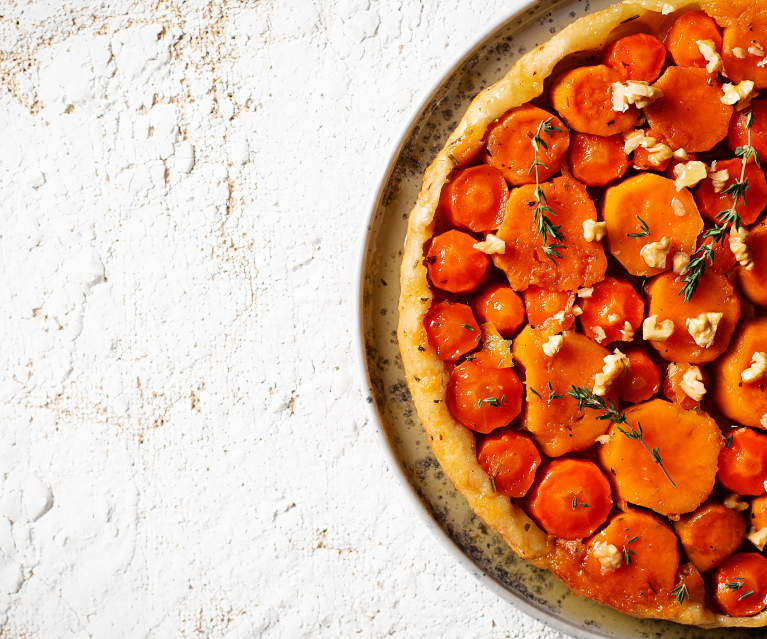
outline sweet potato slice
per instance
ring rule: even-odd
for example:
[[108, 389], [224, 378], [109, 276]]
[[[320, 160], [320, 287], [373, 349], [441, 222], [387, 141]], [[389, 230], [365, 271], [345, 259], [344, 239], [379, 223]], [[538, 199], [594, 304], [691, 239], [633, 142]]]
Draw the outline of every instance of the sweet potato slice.
[[739, 281], [744, 295], [752, 302], [761, 306], [767, 306], [767, 278], [765, 274], [767, 270], [767, 223], [763, 220], [750, 230], [746, 242], [754, 265], [751, 270], [747, 270], [741, 266], [738, 270]]
[[612, 84], [621, 81], [620, 75], [616, 70], [605, 65], [595, 65], [574, 68], [559, 75], [553, 82], [550, 95], [551, 103], [570, 128], [580, 132], [603, 136], [608, 136], [626, 131], [634, 127], [638, 121], [639, 113], [633, 105], [625, 112], [615, 112], [612, 107]]
[[682, 148], [689, 152], [707, 151], [727, 136], [730, 118], [734, 108], [721, 102], [722, 91], [720, 83], [710, 78], [705, 69], [686, 67], [670, 66], [653, 86], [662, 90], [664, 95], [645, 108], [645, 113], [651, 127], [656, 130], [668, 140], [672, 148]]
[[[633, 406], [625, 411], [627, 424], [615, 424], [611, 427], [609, 440], [599, 450], [600, 462], [612, 479], [617, 495], [630, 503], [649, 508], [663, 515], [683, 514], [694, 510], [707, 498], [713, 487], [717, 470], [717, 461], [722, 442], [721, 432], [716, 423], [709, 415], [700, 411], [685, 411], [676, 405], [661, 399], [655, 399]], [[631, 427], [637, 432], [641, 423], [641, 439], [628, 437], [622, 430], [631, 433]], [[663, 464], [658, 463], [654, 449], [660, 457]], [[664, 476], [663, 467], [671, 478]]]
[[[683, 251], [689, 255], [695, 250], [697, 237], [703, 227], [703, 222], [691, 193], [685, 188], [677, 192], [673, 180], [651, 173], [639, 173], [606, 190], [603, 202], [602, 216], [607, 226], [607, 241], [608, 249], [630, 274], [641, 276], [654, 275], [671, 267], [673, 254], [677, 251]], [[649, 243], [662, 241], [664, 237], [670, 241], [665, 267], [650, 266], [641, 255], [642, 248]]]
[[543, 237], [538, 234], [534, 217], [535, 204], [534, 185], [525, 185], [511, 192], [503, 222], [497, 234], [506, 244], [505, 254], [493, 255], [493, 262], [506, 273], [512, 288], [521, 291], [532, 285], [561, 290], [574, 290], [581, 286], [588, 286], [603, 279], [607, 263], [601, 243], [584, 240], [583, 221], [596, 219], [596, 209], [584, 186], [572, 178], [562, 176], [541, 185], [549, 206], [556, 214], [547, 213], [553, 224], [559, 226], [564, 238], [560, 243], [566, 246], [558, 250], [562, 258], [548, 258], [543, 250]]
[[674, 528], [688, 557], [702, 573], [718, 565], [727, 557], [736, 551], [745, 538], [746, 522], [738, 512], [716, 502], [707, 502], [693, 512], [674, 523]]
[[[674, 331], [666, 341], [650, 341], [652, 345], [665, 360], [676, 362], [686, 362], [696, 364], [711, 362], [726, 350], [741, 313], [740, 299], [733, 286], [727, 278], [712, 271], [706, 271], [688, 303], [679, 293], [684, 284], [681, 278], [669, 272], [655, 278], [646, 286], [649, 300], [647, 316], [658, 316], [658, 321], [669, 319], [674, 323]], [[707, 347], [698, 345], [688, 330], [687, 320], [709, 312], [724, 314], [718, 324], [712, 345]]]
[[747, 383], [742, 380], [741, 373], [750, 367], [754, 353], [759, 352], [767, 353], [767, 317], [743, 320], [727, 351], [713, 364], [712, 383], [709, 392], [723, 414], [741, 424], [758, 428], [767, 428], [767, 376]]
[[[607, 421], [597, 419], [598, 414], [590, 410], [579, 411], [577, 401], [566, 393], [572, 384], [592, 387], [595, 375], [602, 370], [604, 357], [610, 352], [585, 336], [570, 332], [564, 333], [561, 347], [551, 358], [541, 350], [548, 338], [545, 333], [527, 326], [517, 337], [513, 345], [513, 355], [525, 370], [527, 410], [524, 419], [524, 427], [533, 434], [534, 439], [544, 453], [552, 458], [574, 451], [586, 449], [593, 444], [597, 437], [605, 433], [609, 425]], [[614, 399], [614, 394], [608, 393], [607, 397]]]
[[[767, 88], [767, 69], [764, 64], [760, 64], [767, 55], [754, 55], [749, 49], [767, 51], [767, 15], [763, 11], [753, 16], [755, 18], [734, 26], [728, 26], [723, 33], [723, 47], [722, 58], [724, 69], [729, 79], [733, 82], [748, 80], [754, 81], [756, 88]], [[743, 51], [744, 57], [739, 57], [734, 51], [739, 48]], [[755, 1], [754, 8], [759, 5]]]

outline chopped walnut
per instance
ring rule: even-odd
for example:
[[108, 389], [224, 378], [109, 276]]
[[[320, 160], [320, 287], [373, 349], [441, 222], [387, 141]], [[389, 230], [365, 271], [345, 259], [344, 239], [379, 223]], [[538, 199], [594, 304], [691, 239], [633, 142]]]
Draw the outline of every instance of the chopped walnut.
[[708, 176], [711, 180], [714, 192], [719, 194], [724, 189], [729, 178], [729, 173], [727, 169], [715, 170], [715, 163], [712, 163], [712, 166]]
[[734, 510], [738, 512], [742, 512], [748, 509], [749, 507], [748, 503], [740, 498], [740, 496], [734, 493], [730, 493], [723, 501], [723, 505], [729, 509]]
[[752, 256], [746, 241], [749, 232], [742, 226], [738, 229], [731, 227], [728, 242], [730, 249], [739, 265], [746, 270], [753, 270], [754, 264]]
[[606, 334], [604, 330], [601, 326], [596, 326], [593, 328], [594, 338], [595, 341], [600, 344], [604, 342], [607, 338]]
[[677, 148], [679, 149], [674, 150], [672, 154], [673, 158], [680, 160], [685, 160], [685, 161], [689, 159], [689, 156], [685, 149], [681, 148]]
[[660, 241], [646, 243], [640, 250], [640, 255], [646, 264], [652, 268], [665, 268], [667, 256], [670, 249], [670, 241], [668, 237], [663, 236]]
[[706, 178], [708, 173], [706, 164], [701, 161], [688, 161], [688, 162], [676, 164], [673, 168], [673, 173], [675, 177], [674, 185], [677, 191], [681, 191], [684, 187], [691, 187]]
[[760, 58], [765, 56], [765, 51], [763, 47], [758, 43], [754, 42], [747, 49], [748, 53], [752, 55]]
[[542, 345], [542, 349], [545, 355], [549, 357], [552, 357], [558, 353], [563, 343], [563, 336], [560, 334], [549, 336], [546, 342]]
[[616, 82], [611, 84], [612, 92], [612, 106], [614, 111], [619, 112], [626, 112], [632, 104], [639, 108], [644, 108], [657, 99], [663, 96], [663, 92], [656, 87], [651, 86], [646, 82], [630, 80], [625, 82]]
[[621, 340], [625, 341], [629, 341], [633, 339], [634, 334], [634, 330], [629, 321], [624, 321], [623, 328], [620, 330]]
[[738, 59], [745, 59], [746, 55], [746, 53], [744, 49], [740, 47], [736, 47], [732, 48], [731, 52], [734, 57]]
[[749, 383], [762, 379], [767, 371], [767, 354], [764, 352], [758, 351], [753, 353], [750, 365], [749, 367], [741, 372], [741, 381]]
[[696, 402], [700, 402], [706, 392], [706, 388], [703, 382], [702, 374], [698, 366], [690, 366], [683, 375], [680, 383], [680, 387], [685, 394]]
[[614, 545], [606, 542], [596, 542], [593, 547], [593, 554], [600, 564], [602, 574], [608, 574], [617, 570], [621, 567], [622, 559], [622, 555], [618, 548]]
[[506, 249], [506, 242], [492, 233], [488, 233], [484, 241], [477, 242], [472, 246], [476, 249], [488, 255], [499, 254], [504, 254]]
[[582, 315], [583, 311], [581, 307], [576, 305], [575, 304], [572, 308], [572, 312], [574, 316], [578, 316]]
[[676, 251], [672, 257], [672, 267], [673, 273], [679, 275], [683, 273], [686, 269], [689, 263], [690, 259], [689, 255], [682, 251]]
[[604, 396], [607, 392], [607, 387], [616, 379], [626, 372], [631, 364], [628, 357], [616, 348], [612, 354], [608, 355], [603, 358], [604, 364], [602, 371], [595, 375], [594, 382], [593, 393], [599, 396]]
[[723, 312], [704, 312], [695, 317], [687, 318], [686, 323], [688, 332], [699, 347], [704, 348], [710, 348], [714, 342], [718, 325], [723, 316]]
[[664, 342], [674, 333], [674, 323], [671, 319], [662, 320], [659, 324], [657, 320], [657, 315], [652, 315], [644, 319], [642, 326], [643, 334], [643, 339], [651, 341]]
[[585, 298], [591, 298], [593, 294], [593, 287], [589, 287], [587, 288], [582, 288], [578, 290], [577, 295], [578, 297]]
[[604, 237], [606, 233], [606, 221], [599, 222], [589, 219], [582, 222], [584, 239], [588, 242], [601, 241]]
[[607, 444], [610, 440], [610, 435], [608, 434], [604, 434], [599, 436], [595, 439], [595, 442], [600, 444], [602, 445]]
[[767, 543], [767, 527], [762, 528], [757, 530], [756, 528], [752, 527], [746, 536], [759, 550], [763, 552]]
[[754, 91], [754, 82], [750, 80], [745, 80], [736, 84], [726, 83], [722, 86], [723, 94], [721, 98], [721, 103], [729, 105], [738, 105], [738, 110], [742, 110], [746, 108], [755, 96]]
[[715, 43], [711, 40], [697, 40], [696, 43], [699, 50], [706, 61], [706, 71], [711, 74], [722, 69], [722, 61], [721, 57], [717, 51]]

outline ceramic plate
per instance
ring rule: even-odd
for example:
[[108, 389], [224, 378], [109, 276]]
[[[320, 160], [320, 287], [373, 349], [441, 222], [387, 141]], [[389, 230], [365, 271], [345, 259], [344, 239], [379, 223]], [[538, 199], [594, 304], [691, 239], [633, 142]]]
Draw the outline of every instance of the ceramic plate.
[[452, 548], [456, 557], [478, 578], [500, 595], [529, 614], [569, 634], [579, 637], [694, 639], [751, 639], [765, 635], [765, 630], [702, 630], [670, 623], [635, 619], [573, 594], [552, 574], [535, 568], [522, 560], [472, 512], [463, 498], [443, 474], [419, 422], [404, 377], [396, 336], [399, 271], [408, 214], [419, 192], [423, 172], [443, 144], [476, 93], [501, 77], [520, 55], [543, 42], [575, 18], [609, 6], [614, 0], [566, 1], [530, 3], [485, 35], [440, 81], [418, 109], [393, 154], [376, 197], [368, 227], [361, 269], [361, 314], [362, 356], [369, 380], [371, 396], [388, 451], [402, 474], [407, 491], [416, 497], [428, 525]]

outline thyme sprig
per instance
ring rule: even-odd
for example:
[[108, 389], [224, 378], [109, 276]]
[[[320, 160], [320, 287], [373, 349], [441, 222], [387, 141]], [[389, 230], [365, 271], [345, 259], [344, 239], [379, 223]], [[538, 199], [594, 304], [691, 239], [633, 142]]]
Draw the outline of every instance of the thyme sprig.
[[753, 595], [756, 592], [752, 589], [742, 594], [738, 597], [738, 601], [740, 601], [744, 599], [749, 596]]
[[689, 599], [689, 592], [688, 588], [686, 584], [679, 584], [670, 592], [674, 595], [678, 603], [682, 605], [686, 597]]
[[707, 265], [713, 265], [714, 257], [713, 247], [703, 243], [698, 250], [693, 255], [684, 272], [684, 275], [682, 279], [685, 283], [680, 292], [684, 297], [684, 302], [689, 302], [695, 291], [701, 278], [705, 272]]
[[649, 235], [650, 231], [648, 226], [646, 222], [638, 215], [636, 215], [640, 225], [641, 230], [640, 232], [630, 233], [627, 234], [628, 237], [645, 237]]
[[650, 449], [644, 440], [642, 425], [638, 422], [636, 428], [628, 424], [626, 416], [624, 412], [619, 411], [612, 400], [606, 400], [584, 387], [577, 387], [573, 385], [567, 392], [572, 397], [578, 401], [578, 407], [580, 411], [584, 407], [602, 411], [602, 414], [597, 417], [598, 420], [608, 420], [616, 424], [625, 424], [626, 428], [617, 426], [618, 430], [629, 439], [638, 441], [650, 455], [653, 460], [660, 468], [673, 487], [678, 488], [665, 467], [658, 448]]
[[562, 132], [560, 128], [552, 124], [553, 116], [540, 122], [531, 141], [534, 152], [534, 159], [528, 171], [528, 175], [534, 172], [535, 180], [534, 201], [530, 204], [535, 206], [533, 215], [537, 234], [543, 237], [543, 252], [554, 263], [555, 259], [561, 259], [562, 255], [557, 250], [565, 248], [565, 244], [561, 243], [564, 239], [564, 235], [560, 232], [561, 225], [555, 225], [547, 214], [558, 215], [549, 205], [545, 193], [540, 185], [539, 174], [539, 166], [548, 169], [546, 164], [538, 159], [538, 155], [541, 148], [548, 150], [548, 145], [543, 136], [547, 135], [551, 139], [555, 132]]

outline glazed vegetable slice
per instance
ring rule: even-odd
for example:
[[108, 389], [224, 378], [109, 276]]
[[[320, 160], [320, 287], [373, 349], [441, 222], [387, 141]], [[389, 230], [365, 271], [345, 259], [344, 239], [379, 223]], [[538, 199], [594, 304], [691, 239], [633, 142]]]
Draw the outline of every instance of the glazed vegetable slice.
[[767, 559], [757, 553], [739, 553], [732, 556], [723, 563], [715, 573], [715, 599], [724, 612], [732, 616], [749, 616], [757, 614], [767, 607]]
[[525, 308], [522, 300], [509, 286], [501, 284], [492, 284], [485, 287], [475, 295], [472, 301], [472, 308], [480, 323], [491, 322], [501, 335], [506, 338], [510, 337], [521, 327], [525, 320]]
[[705, 69], [670, 66], [653, 86], [663, 91], [663, 97], [655, 101], [645, 108], [645, 113], [651, 127], [656, 130], [668, 140], [673, 149], [682, 148], [689, 152], [707, 151], [726, 137], [733, 108], [721, 102], [722, 90], [718, 81], [712, 80]]
[[497, 431], [483, 438], [478, 446], [477, 457], [479, 464], [492, 479], [495, 492], [515, 498], [520, 498], [525, 496], [533, 483], [537, 469], [541, 462], [541, 457], [535, 445], [530, 438], [510, 429]]
[[[585, 413], [579, 410], [577, 401], [566, 393], [575, 379], [591, 388], [596, 374], [602, 371], [605, 356], [610, 352], [583, 335], [569, 332], [562, 335], [562, 342], [557, 352], [550, 357], [543, 352], [543, 347], [550, 339], [545, 333], [528, 326], [524, 328], [514, 341], [513, 350], [514, 357], [524, 367], [525, 377], [527, 409], [524, 419], [524, 427], [531, 432], [540, 449], [549, 457], [557, 457], [573, 451], [586, 449], [593, 444], [597, 437], [606, 432], [610, 422], [597, 419], [597, 415], [590, 411]], [[608, 391], [607, 398], [614, 399], [614, 393]]]
[[705, 68], [708, 63], [697, 44], [698, 41], [711, 41], [716, 51], [720, 52], [722, 48], [722, 34], [716, 22], [703, 11], [690, 11], [679, 16], [674, 22], [666, 37], [665, 43], [676, 65]]
[[731, 273], [737, 266], [737, 261], [729, 246], [729, 241], [714, 241], [712, 237], [708, 237], [699, 242], [699, 246], [705, 246], [710, 247], [713, 258], [713, 264], [709, 263], [706, 258], [706, 268], [720, 274], [727, 275]]
[[605, 49], [604, 58], [604, 64], [616, 70], [622, 81], [631, 80], [653, 82], [658, 78], [665, 64], [666, 58], [666, 50], [662, 42], [654, 36], [644, 33], [638, 33], [615, 40]]
[[620, 135], [605, 137], [583, 133], [576, 133], [572, 138], [568, 154], [570, 169], [574, 177], [588, 186], [602, 186], [623, 176], [629, 167], [628, 157], [624, 150], [624, 138]]
[[757, 377], [745, 383], [742, 377], [743, 372], [751, 368], [755, 353], [767, 353], [767, 318], [763, 317], [743, 321], [724, 355], [715, 362], [712, 369], [712, 381], [710, 392], [719, 409], [728, 418], [742, 424], [759, 428], [767, 428], [767, 377]]
[[756, 497], [751, 500], [751, 504], [749, 520], [750, 526], [748, 538], [760, 551], [764, 551], [767, 546], [767, 494], [766, 496]]
[[522, 385], [512, 368], [496, 368], [486, 359], [478, 354], [475, 358], [466, 360], [453, 369], [447, 386], [446, 399], [447, 406], [454, 418], [471, 430], [485, 434], [511, 423], [521, 410]]
[[432, 305], [424, 317], [424, 323], [429, 343], [434, 350], [438, 358], [447, 361], [454, 361], [479, 346], [481, 335], [480, 328], [469, 306], [465, 304], [453, 303], [449, 301], [441, 301]]
[[664, 145], [668, 147], [667, 140], [657, 131], [649, 128], [644, 131], [645, 138], [650, 138], [656, 142], [648, 142], [648, 148], [641, 147], [634, 149], [632, 157], [632, 166], [639, 171], [652, 171], [660, 173], [666, 172], [671, 163], [672, 157], [668, 157], [670, 148], [664, 150], [667, 152], [658, 154], [656, 146]]
[[493, 125], [488, 136], [486, 162], [500, 171], [509, 183], [513, 185], [535, 184], [535, 175], [530, 169], [536, 158], [536, 151], [530, 141], [537, 135], [543, 140], [543, 144], [539, 144], [537, 151], [538, 173], [540, 181], [546, 180], [559, 171], [562, 161], [565, 157], [570, 141], [568, 129], [559, 118], [550, 113], [531, 104], [527, 104], [510, 111]]
[[[609, 252], [619, 261], [630, 274], [642, 276], [654, 275], [671, 268], [674, 253], [681, 251], [689, 255], [695, 250], [697, 237], [703, 228], [703, 223], [692, 195], [686, 188], [677, 191], [672, 180], [652, 173], [641, 173], [608, 188], [605, 193], [601, 213], [607, 227], [607, 244]], [[649, 251], [644, 247], [658, 243], [659, 251]], [[665, 237], [668, 242], [666, 248], [662, 249]]]
[[719, 503], [710, 501], [705, 503], [693, 512], [674, 523], [674, 528], [688, 557], [702, 573], [718, 565], [739, 548], [745, 538], [746, 526], [744, 518], [737, 512]]
[[[704, 179], [695, 190], [694, 196], [700, 212], [710, 220], [716, 221], [722, 212], [733, 207], [734, 199], [731, 190], [736, 182], [740, 182], [742, 163], [740, 159], [717, 161], [716, 167], [717, 171], [726, 170], [729, 176], [721, 190], [717, 194], [711, 179]], [[743, 199], [739, 198], [736, 209], [744, 225], [751, 225], [767, 205], [767, 181], [762, 170], [753, 163], [747, 163], [744, 178], [747, 182], [748, 188]]]
[[691, 512], [707, 498], [713, 488], [717, 469], [717, 461], [722, 442], [721, 433], [715, 421], [703, 411], [684, 411], [678, 406], [661, 399], [654, 399], [645, 403], [632, 406], [625, 411], [626, 423], [616, 423], [611, 427], [609, 440], [599, 450], [600, 463], [612, 479], [618, 496], [630, 503], [649, 508], [662, 515], [673, 515]]
[[767, 435], [745, 428], [741, 428], [732, 432], [719, 456], [719, 464], [718, 477], [720, 483], [730, 490], [738, 494], [759, 496], [767, 492], [767, 443]]
[[[540, 185], [546, 204], [552, 211], [540, 211], [535, 196], [536, 188], [533, 184], [519, 187], [511, 193], [503, 222], [497, 234], [506, 244], [505, 254], [492, 256], [494, 263], [506, 273], [512, 288], [521, 291], [532, 285], [561, 290], [575, 290], [580, 286], [588, 286], [603, 279], [607, 263], [601, 243], [584, 240], [583, 222], [587, 220], [596, 221], [596, 209], [584, 186], [574, 179], [563, 176]], [[544, 235], [541, 231], [541, 216], [545, 216], [558, 230], [564, 238], [556, 244], [563, 245], [558, 249], [561, 259], [544, 252]]]
[[709, 386], [709, 377], [707, 372], [694, 364], [670, 362], [668, 366], [663, 385], [664, 396], [670, 401], [685, 409], [692, 409], [698, 407]]
[[759, 158], [764, 158], [767, 162], [767, 99], [757, 99], [752, 101], [749, 109], [735, 112], [730, 120], [728, 135], [728, 146], [734, 154], [737, 148], [749, 146], [749, 142], [747, 122], [751, 113], [751, 137], [750, 144], [756, 151]]
[[590, 297], [583, 299], [581, 306], [583, 311], [580, 319], [584, 334], [594, 339], [597, 343], [604, 344], [616, 341], [631, 341], [634, 335], [641, 325], [644, 315], [644, 301], [636, 292], [629, 282], [608, 277], [593, 286], [593, 291]]
[[[733, 286], [727, 278], [712, 271], [706, 271], [698, 281], [695, 291], [688, 302], [679, 294], [685, 283], [680, 276], [669, 273], [660, 274], [647, 285], [648, 305], [647, 316], [657, 316], [658, 320], [672, 320], [673, 332], [665, 341], [651, 340], [650, 343], [664, 359], [674, 362], [687, 362], [697, 364], [711, 362], [721, 355], [727, 348], [741, 313], [740, 299]], [[718, 320], [709, 313], [722, 314]]]
[[[725, 28], [723, 34], [723, 64], [726, 75], [732, 82], [739, 82], [745, 80], [750, 80], [754, 82], [756, 88], [767, 88], [767, 70], [763, 61], [767, 55], [767, 17], [762, 13], [757, 12], [741, 24]], [[753, 3], [754, 8], [758, 7], [758, 3]], [[739, 49], [739, 56], [735, 53]]]
[[620, 75], [616, 70], [604, 65], [578, 67], [560, 74], [553, 82], [550, 94], [551, 103], [570, 128], [582, 133], [604, 136], [608, 136], [626, 131], [634, 127], [638, 121], [639, 113], [633, 106], [624, 112], [613, 111], [612, 98], [612, 84], [621, 81]]
[[752, 302], [761, 306], [767, 306], [767, 262], [767, 223], [763, 220], [750, 230], [746, 243], [754, 266], [749, 270], [742, 266], [738, 268], [738, 273], [741, 289], [746, 297]]
[[442, 290], [453, 293], [465, 293], [474, 291], [484, 280], [490, 265], [490, 259], [486, 254], [473, 247], [476, 241], [471, 235], [455, 230], [449, 230], [433, 239], [426, 258], [429, 277], [433, 286]]
[[660, 385], [660, 370], [643, 348], [634, 346], [623, 350], [629, 361], [629, 369], [627, 373], [616, 381], [616, 388], [619, 398], [625, 402], [636, 403], [647, 401], [659, 391]]
[[576, 298], [575, 292], [541, 288], [537, 286], [530, 286], [522, 293], [529, 323], [533, 328], [540, 329], [547, 334], [559, 333], [572, 327], [575, 317], [573, 310]]
[[502, 220], [508, 195], [508, 188], [503, 175], [495, 168], [483, 164], [461, 170], [446, 184], [442, 190], [438, 208], [446, 223], [451, 226], [464, 228], [474, 232], [485, 232], [497, 229]]
[[607, 518], [612, 508], [611, 488], [608, 480], [596, 464], [584, 460], [564, 459], [550, 462], [542, 471], [540, 481], [535, 484], [528, 498], [529, 512], [547, 532], [563, 539], [580, 539], [593, 534]]

